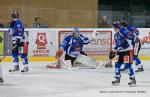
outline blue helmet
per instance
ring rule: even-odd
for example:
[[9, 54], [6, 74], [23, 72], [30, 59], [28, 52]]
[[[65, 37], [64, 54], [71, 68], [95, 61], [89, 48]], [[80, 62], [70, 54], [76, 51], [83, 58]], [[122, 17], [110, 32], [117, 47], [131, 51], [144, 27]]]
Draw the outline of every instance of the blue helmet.
[[16, 18], [20, 17], [19, 16], [19, 14], [15, 11], [14, 11], [11, 13], [11, 17]]
[[113, 27], [116, 28], [120, 29], [121, 27], [120, 22], [118, 21], [114, 22], [113, 23]]

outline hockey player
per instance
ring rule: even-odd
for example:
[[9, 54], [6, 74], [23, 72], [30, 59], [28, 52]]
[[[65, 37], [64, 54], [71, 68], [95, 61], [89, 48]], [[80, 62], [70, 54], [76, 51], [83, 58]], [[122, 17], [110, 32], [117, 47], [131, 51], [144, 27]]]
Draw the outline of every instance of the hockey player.
[[[0, 58], [0, 83], [3, 83], [4, 81], [2, 75], [2, 69], [1, 64], [2, 58]], [[3, 39], [0, 35], [0, 45], [2, 43]]]
[[141, 63], [141, 61], [138, 57], [139, 52], [141, 48], [141, 43], [139, 37], [138, 39], [139, 32], [137, 28], [135, 26], [129, 25], [128, 24], [126, 20], [122, 20], [121, 23], [121, 25], [127, 29], [127, 31], [132, 32], [134, 39], [133, 43], [134, 47], [134, 56], [133, 60], [138, 69], [134, 72], [140, 72], [144, 71], [143, 67]]
[[[114, 22], [113, 25], [115, 32], [116, 32], [114, 36], [115, 42], [115, 46], [111, 53], [110, 54], [110, 59], [112, 59], [116, 53], [119, 57], [118, 60], [115, 64], [115, 80], [113, 81], [112, 82], [113, 85], [116, 85], [120, 83], [121, 76], [120, 72], [120, 68], [122, 64], [125, 64], [125, 67], [129, 75], [129, 79], [131, 80], [128, 84], [129, 86], [133, 86], [137, 84], [136, 83], [134, 72], [133, 69], [131, 65], [132, 65], [133, 57], [133, 52], [132, 37], [133, 37], [130, 33], [125, 30], [127, 29], [121, 28], [120, 22], [118, 21], [116, 22]], [[129, 60], [124, 60], [126, 58]]]
[[86, 37], [83, 36], [80, 32], [78, 28], [74, 28], [73, 32], [69, 35], [65, 37], [63, 41], [60, 45], [60, 48], [56, 54], [56, 58], [60, 58], [62, 56], [63, 52], [66, 52], [65, 56], [65, 60], [71, 60], [71, 65], [73, 66], [76, 59], [79, 54], [87, 55], [86, 54], [86, 53], [82, 51], [83, 45], [90, 43], [90, 40]]
[[[2, 75], [2, 70], [1, 63], [0, 64], [0, 83], [3, 83], [4, 81]], [[1, 62], [1, 58], [0, 61]]]
[[14, 12], [13, 11], [11, 15], [12, 21], [10, 22], [10, 26], [9, 31], [12, 36], [13, 46], [12, 44], [13, 48], [12, 46], [13, 50], [12, 48], [13, 65], [13, 69], [9, 70], [9, 72], [12, 72], [19, 71], [19, 57], [21, 54], [22, 61], [24, 66], [23, 70], [20, 71], [22, 72], [26, 72], [30, 69], [28, 69], [28, 65], [27, 50], [28, 46], [27, 39], [27, 33], [24, 32], [24, 27], [21, 21], [22, 20], [17, 19], [19, 18], [19, 14], [15, 11]]
[[4, 82], [2, 74], [2, 70], [1, 63], [1, 58], [0, 60], [0, 83], [3, 83]]

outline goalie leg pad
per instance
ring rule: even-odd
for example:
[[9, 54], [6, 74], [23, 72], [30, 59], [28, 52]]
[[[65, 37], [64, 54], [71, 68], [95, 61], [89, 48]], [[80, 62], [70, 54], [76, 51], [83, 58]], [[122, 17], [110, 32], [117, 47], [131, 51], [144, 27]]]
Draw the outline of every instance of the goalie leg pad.
[[67, 60], [61, 59], [62, 63], [62, 65], [63, 63], [65, 67], [66, 66], [68, 70], [71, 70], [72, 66], [71, 64], [71, 60]]
[[97, 63], [96, 60], [90, 57], [83, 55], [79, 55], [76, 60], [76, 62], [82, 63], [84, 65], [90, 67], [96, 67], [98, 65], [98, 61]]

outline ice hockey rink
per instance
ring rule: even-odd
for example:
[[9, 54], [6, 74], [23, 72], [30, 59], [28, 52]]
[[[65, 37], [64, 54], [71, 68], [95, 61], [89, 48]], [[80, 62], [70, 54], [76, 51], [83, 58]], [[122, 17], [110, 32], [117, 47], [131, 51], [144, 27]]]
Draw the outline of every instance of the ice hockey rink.
[[10, 73], [7, 71], [11, 68], [12, 64], [13, 63], [2, 63], [3, 71], [3, 75], [5, 82], [2, 84], [0, 84], [0, 97], [130, 97], [150, 97], [150, 75], [149, 77], [150, 71], [150, 61], [147, 61], [143, 62], [143, 66], [144, 64], [145, 71], [140, 73], [136, 73], [137, 86], [135, 87], [130, 87], [126, 84], [129, 82], [128, 75], [126, 72], [122, 72], [122, 77], [121, 82], [119, 86], [112, 86], [111, 83], [112, 79], [113, 81], [114, 72], [114, 68], [89, 69], [76, 69], [72, 70], [62, 69], [49, 69], [45, 67], [49, 63], [47, 62], [37, 62], [31, 63], [29, 64], [30, 70], [28, 73], [22, 73], [18, 72], [14, 73]]

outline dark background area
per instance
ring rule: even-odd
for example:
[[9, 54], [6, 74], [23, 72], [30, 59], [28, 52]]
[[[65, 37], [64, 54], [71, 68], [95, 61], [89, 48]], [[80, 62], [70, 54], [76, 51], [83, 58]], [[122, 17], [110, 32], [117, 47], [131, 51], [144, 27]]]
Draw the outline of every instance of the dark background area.
[[143, 27], [150, 27], [150, 1], [148, 0], [99, 0], [98, 3], [98, 24], [100, 28], [105, 20], [106, 23], [103, 24], [107, 24], [106, 27], [110, 27], [110, 25], [111, 25], [113, 21], [123, 19], [123, 18], [127, 19], [129, 23], [137, 26], [142, 28]]

